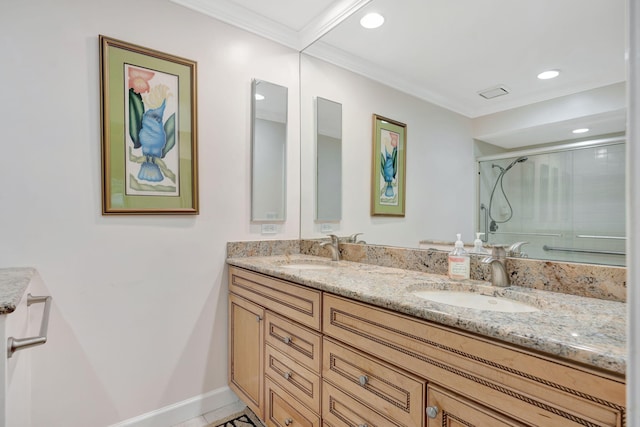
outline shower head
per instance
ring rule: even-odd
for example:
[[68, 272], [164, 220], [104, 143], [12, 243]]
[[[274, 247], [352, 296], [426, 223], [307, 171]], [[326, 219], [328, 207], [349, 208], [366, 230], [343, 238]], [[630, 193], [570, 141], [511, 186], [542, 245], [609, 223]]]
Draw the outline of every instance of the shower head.
[[528, 157], [522, 156], [516, 159], [505, 168], [504, 171], [505, 172], [512, 168], [516, 163], [520, 163], [524, 162], [528, 160]]

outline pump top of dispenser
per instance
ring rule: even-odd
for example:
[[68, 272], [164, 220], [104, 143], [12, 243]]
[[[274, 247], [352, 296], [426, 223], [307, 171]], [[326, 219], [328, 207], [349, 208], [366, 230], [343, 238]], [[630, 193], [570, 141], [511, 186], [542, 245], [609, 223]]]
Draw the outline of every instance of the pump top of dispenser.
[[479, 232], [476, 233], [476, 238], [474, 241], [474, 246], [470, 253], [479, 254], [487, 254], [490, 252], [482, 246], [483, 243], [480, 237], [485, 233]]
[[462, 240], [461, 239], [461, 234], [456, 234], [457, 238], [454, 245], [454, 250], [449, 254], [456, 255], [462, 255], [467, 254], [467, 252], [464, 248], [464, 244]]

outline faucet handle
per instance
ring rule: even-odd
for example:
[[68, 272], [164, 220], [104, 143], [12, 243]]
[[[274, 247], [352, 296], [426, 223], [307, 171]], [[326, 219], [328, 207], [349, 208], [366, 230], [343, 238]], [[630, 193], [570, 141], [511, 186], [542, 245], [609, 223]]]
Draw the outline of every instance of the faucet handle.
[[349, 243], [357, 243], [357, 236], [364, 234], [362, 233], [355, 233], [348, 237], [346, 241]]
[[328, 234], [327, 236], [331, 238], [331, 241], [333, 245], [338, 244], [339, 240], [339, 237], [337, 235], [333, 234]]
[[521, 251], [521, 247], [526, 244], [529, 244], [529, 242], [521, 241], [522, 242], [517, 242], [512, 244], [507, 250], [507, 256], [512, 257], [526, 257], [526, 254]]

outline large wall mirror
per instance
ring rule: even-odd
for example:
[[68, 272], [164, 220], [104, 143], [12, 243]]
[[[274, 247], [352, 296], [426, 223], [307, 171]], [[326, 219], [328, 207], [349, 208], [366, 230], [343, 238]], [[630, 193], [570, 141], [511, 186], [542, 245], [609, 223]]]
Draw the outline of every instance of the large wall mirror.
[[316, 99], [316, 221], [335, 222], [341, 220], [342, 208], [342, 104], [320, 97]]
[[[502, 168], [505, 191], [517, 206], [512, 222], [503, 224], [489, 236], [490, 243], [500, 235], [505, 243], [531, 241], [521, 249], [534, 258], [623, 265], [624, 219], [624, 150], [626, 125], [625, 26], [625, 1], [619, 0], [586, 2], [577, 0], [514, 3], [508, 0], [486, 0], [451, 3], [447, 0], [406, 0], [400, 9], [392, 0], [373, 0], [301, 53], [301, 141], [313, 139], [311, 112], [314, 96], [339, 100], [343, 107], [343, 207], [338, 234], [364, 233], [367, 243], [418, 248], [422, 241], [453, 241], [458, 232], [468, 244], [485, 226], [482, 205], [489, 205], [489, 194]], [[370, 217], [369, 208], [371, 165], [371, 116], [376, 113], [407, 124], [406, 214], [404, 218]], [[313, 194], [315, 153], [301, 146], [301, 238], [324, 237], [314, 220], [314, 200], [304, 194]], [[571, 242], [556, 240], [535, 243], [527, 230], [508, 228], [526, 223], [534, 214], [537, 234], [557, 234], [558, 218], [574, 217], [579, 224], [571, 226]], [[525, 154], [538, 150], [612, 138], [618, 143], [546, 159]], [[570, 213], [561, 196], [567, 194], [569, 182], [580, 192], [595, 188], [583, 184], [588, 180], [608, 186], [607, 198], [585, 194], [576, 197]], [[360, 19], [370, 11], [384, 14], [385, 24], [377, 29], [362, 29]], [[561, 250], [569, 247], [598, 250], [597, 242], [603, 242], [603, 258], [594, 253], [583, 259]], [[493, 215], [503, 221], [508, 215], [508, 206], [500, 195], [494, 195]], [[561, 76], [551, 80], [537, 79], [537, 73], [551, 68], [559, 70]], [[581, 230], [589, 211], [599, 229]], [[572, 134], [578, 128], [589, 129], [588, 133]]]
[[251, 197], [251, 221], [284, 221], [286, 217], [286, 152], [287, 130], [287, 107], [288, 91], [286, 87], [260, 80], [253, 80], [252, 85], [252, 109], [251, 170], [252, 174]]

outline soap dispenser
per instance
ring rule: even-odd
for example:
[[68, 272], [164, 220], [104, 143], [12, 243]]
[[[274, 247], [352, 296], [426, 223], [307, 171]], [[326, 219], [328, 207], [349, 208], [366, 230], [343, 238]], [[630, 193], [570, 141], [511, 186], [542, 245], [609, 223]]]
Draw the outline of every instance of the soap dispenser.
[[483, 243], [480, 237], [485, 233], [477, 232], [476, 234], [476, 238], [474, 241], [474, 247], [469, 252], [472, 254], [486, 255], [490, 253], [489, 252], [486, 248], [483, 247]]
[[470, 257], [468, 252], [464, 248], [464, 244], [461, 238], [461, 234], [457, 234], [457, 239], [454, 246], [454, 250], [448, 254], [448, 274], [450, 279], [457, 280], [464, 280], [470, 278]]

